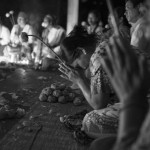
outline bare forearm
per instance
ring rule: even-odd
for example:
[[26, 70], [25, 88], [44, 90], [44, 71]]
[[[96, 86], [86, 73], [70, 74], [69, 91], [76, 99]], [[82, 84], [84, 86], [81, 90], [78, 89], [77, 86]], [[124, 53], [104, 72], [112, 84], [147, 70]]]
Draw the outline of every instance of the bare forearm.
[[100, 93], [94, 94], [96, 93], [91, 93], [90, 82], [89, 84], [88, 80], [80, 79], [80, 81], [78, 81], [78, 85], [82, 91], [84, 96], [91, 107], [96, 110], [105, 108], [107, 106], [108, 102], [109, 96], [108, 94]]
[[91, 96], [90, 83], [89, 84], [88, 80], [84, 79], [80, 79], [80, 81], [79, 79], [77, 83], [82, 92], [84, 96], [90, 105], [91, 103]]

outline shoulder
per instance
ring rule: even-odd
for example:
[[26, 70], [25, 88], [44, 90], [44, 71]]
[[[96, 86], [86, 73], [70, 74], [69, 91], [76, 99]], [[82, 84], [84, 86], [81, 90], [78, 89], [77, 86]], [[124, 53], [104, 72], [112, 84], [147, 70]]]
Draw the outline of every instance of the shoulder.
[[137, 24], [138, 28], [138, 32], [139, 30], [144, 31], [147, 24], [145, 20], [142, 18], [139, 20], [138, 26]]
[[50, 31], [53, 32], [54, 32], [58, 31], [57, 27], [52, 27]]
[[101, 33], [103, 29], [102, 28], [98, 26], [95, 31], [97, 33]]
[[12, 29], [14, 30], [18, 30], [20, 28], [19, 25], [15, 24]]
[[5, 32], [9, 32], [9, 30], [6, 26], [2, 26], [2, 30]]
[[102, 28], [99, 26], [97, 26], [96, 31], [102, 31]]
[[26, 24], [24, 28], [25, 29], [31, 30], [30, 29], [32, 30], [33, 28], [31, 25], [27, 24]]
[[130, 32], [130, 30], [128, 26], [124, 25], [120, 25], [119, 28], [119, 30], [124, 31]]

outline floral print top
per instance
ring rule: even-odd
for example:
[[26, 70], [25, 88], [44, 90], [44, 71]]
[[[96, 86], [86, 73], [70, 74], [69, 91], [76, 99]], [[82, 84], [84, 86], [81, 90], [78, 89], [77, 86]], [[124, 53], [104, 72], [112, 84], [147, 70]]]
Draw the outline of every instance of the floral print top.
[[91, 58], [90, 63], [91, 80], [91, 93], [95, 94], [102, 93], [113, 94], [114, 92], [109, 80], [109, 79], [101, 64], [101, 60], [106, 54], [105, 46], [108, 44], [108, 41], [106, 40], [100, 44], [96, 49], [94, 53]]

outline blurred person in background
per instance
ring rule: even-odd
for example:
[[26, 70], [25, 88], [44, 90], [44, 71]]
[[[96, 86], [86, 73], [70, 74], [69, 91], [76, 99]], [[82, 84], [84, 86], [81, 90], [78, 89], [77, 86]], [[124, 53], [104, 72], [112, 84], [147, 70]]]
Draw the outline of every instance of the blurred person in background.
[[88, 25], [86, 21], [82, 21], [81, 23], [81, 27], [82, 25], [87, 31]]
[[100, 17], [100, 15], [98, 11], [94, 10], [93, 10], [89, 12], [87, 20], [89, 26], [87, 28], [88, 33], [91, 34], [96, 33], [97, 34], [101, 34], [101, 33], [103, 29], [100, 25], [99, 27]]
[[31, 55], [33, 50], [34, 42], [35, 39], [33, 37], [29, 37], [28, 42], [23, 42], [20, 37], [21, 33], [24, 32], [28, 34], [29, 35], [34, 35], [34, 32], [32, 26], [28, 24], [28, 17], [26, 13], [24, 12], [20, 12], [18, 15], [17, 20], [17, 24], [12, 27], [10, 38], [11, 42], [9, 46], [7, 48], [5, 54], [11, 58], [11, 62], [15, 62], [25, 57], [27, 60], [29, 65], [33, 63], [32, 59], [32, 55]]
[[[130, 43], [131, 38], [130, 37], [130, 30], [128, 26], [126, 25], [125, 24], [124, 12], [124, 8], [122, 7], [118, 7], [114, 9], [114, 12], [116, 16], [118, 22], [117, 26], [118, 24], [118, 29], [121, 36], [124, 38]], [[111, 32], [114, 33], [114, 22], [113, 21], [115, 20], [113, 20], [111, 15], [109, 13], [108, 19], [108, 23], [110, 27]]]
[[129, 23], [130, 25], [131, 23], [131, 40], [130, 44], [134, 47], [136, 48], [141, 52], [143, 52], [147, 54], [150, 54], [150, 49], [149, 51], [150, 45], [149, 39], [146, 38], [144, 32], [145, 34], [145, 20], [144, 18], [145, 14], [143, 13], [146, 13], [146, 9], [145, 8], [143, 12], [144, 4], [144, 0], [127, 0], [126, 3], [125, 8], [126, 10], [125, 15]]
[[8, 45], [10, 41], [10, 33], [9, 29], [2, 24], [1, 17], [0, 19], [0, 56], [3, 56], [5, 54], [3, 52], [6, 45]]
[[[55, 51], [54, 52], [58, 55], [61, 56], [61, 52], [60, 45], [61, 41], [65, 38], [66, 34], [65, 31], [61, 26], [57, 25], [56, 26], [56, 21], [54, 17], [48, 14], [48, 15], [45, 16], [43, 21], [42, 25], [44, 28], [43, 32], [42, 33], [42, 38], [45, 43], [48, 44], [51, 49]], [[41, 44], [41, 54], [42, 64], [42, 68], [43, 70], [47, 70], [51, 64], [51, 60], [56, 58], [55, 54], [47, 47], [45, 45]]]

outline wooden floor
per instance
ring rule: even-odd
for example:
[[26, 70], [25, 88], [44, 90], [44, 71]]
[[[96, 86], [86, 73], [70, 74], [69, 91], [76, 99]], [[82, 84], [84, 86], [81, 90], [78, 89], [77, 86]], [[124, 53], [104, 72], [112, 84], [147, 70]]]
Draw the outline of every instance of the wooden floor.
[[[30, 109], [24, 118], [23, 118], [17, 122], [7, 134], [1, 139], [0, 144], [0, 150], [86, 150], [89, 148], [84, 146], [80, 145], [75, 141], [73, 137], [73, 133], [64, 127], [64, 125], [60, 122], [59, 118], [64, 115], [67, 114], [72, 114], [84, 109], [89, 109], [87, 104], [85, 103], [84, 105], [80, 106], [75, 106], [71, 103], [65, 104], [52, 104], [38, 101], [39, 91], [44, 87], [45, 87], [53, 81], [58, 81], [60, 77], [56, 77], [54, 72], [52, 72], [53, 76], [50, 76], [50, 73], [45, 76], [51, 77], [51, 81], [41, 82], [37, 79], [37, 77], [45, 74], [41, 73], [33, 72], [27, 69], [26, 73], [29, 74], [29, 77], [24, 77], [17, 81], [17, 74], [15, 74], [10, 78], [2, 83], [3, 87], [1, 90], [2, 92], [2, 89], [6, 91], [8, 90], [11, 91], [15, 91], [20, 88], [20, 84], [23, 89], [24, 87], [22, 86], [30, 87], [32, 86], [37, 92], [34, 97], [31, 93], [28, 98], [24, 99], [24, 101], [26, 100], [30, 103], [32, 100], [32, 104]], [[11, 84], [11, 87], [9, 87], [9, 84]], [[33, 96], [31, 98], [30, 95], [32, 95]], [[38, 87], [38, 89], [35, 88]], [[28, 80], [26, 79], [29, 78]]]

